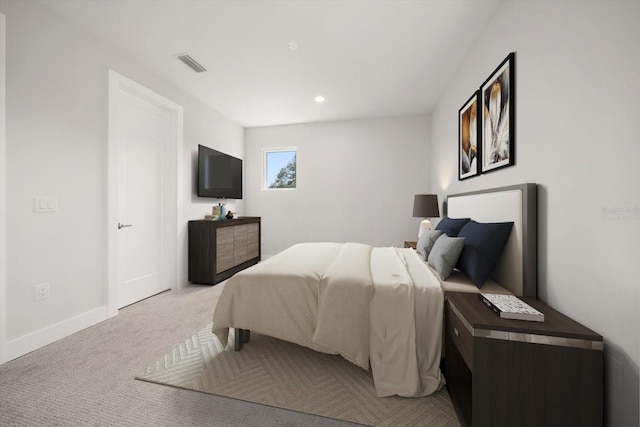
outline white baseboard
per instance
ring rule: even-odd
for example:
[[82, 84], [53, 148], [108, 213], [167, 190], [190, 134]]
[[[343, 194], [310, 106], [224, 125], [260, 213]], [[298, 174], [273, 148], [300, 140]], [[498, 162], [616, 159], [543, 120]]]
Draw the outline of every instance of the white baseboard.
[[0, 364], [4, 363], [24, 355], [82, 330], [108, 319], [108, 308], [104, 306], [49, 326], [12, 340], [5, 342], [5, 350], [2, 355], [5, 360], [0, 360]]

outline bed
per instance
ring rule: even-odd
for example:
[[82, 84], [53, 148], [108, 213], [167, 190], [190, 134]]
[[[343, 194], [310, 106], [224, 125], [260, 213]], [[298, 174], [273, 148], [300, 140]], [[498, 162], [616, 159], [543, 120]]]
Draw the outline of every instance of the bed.
[[[444, 383], [439, 367], [442, 351], [443, 311], [445, 293], [450, 292], [487, 292], [534, 296], [536, 292], [536, 214], [536, 184], [525, 184], [477, 192], [450, 195], [444, 204], [447, 218], [471, 218], [477, 223], [513, 223], [490, 276], [480, 288], [462, 271], [455, 269], [448, 276], [430, 265], [437, 248], [426, 259], [411, 248], [375, 247], [359, 243], [304, 243], [295, 245], [273, 257], [238, 273], [227, 281], [214, 310], [213, 331], [225, 345], [228, 340], [230, 327], [234, 329], [236, 351], [249, 340], [251, 331], [295, 343], [324, 353], [338, 354], [358, 366], [372, 372], [377, 393], [380, 397], [394, 395], [413, 397], [428, 395], [438, 390]], [[446, 236], [448, 241], [463, 239]], [[446, 239], [436, 238], [438, 245]]]

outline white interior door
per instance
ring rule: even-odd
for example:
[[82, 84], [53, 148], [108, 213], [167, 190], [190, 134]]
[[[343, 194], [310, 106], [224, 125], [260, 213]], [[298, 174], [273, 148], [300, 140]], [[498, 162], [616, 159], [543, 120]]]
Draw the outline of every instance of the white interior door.
[[118, 309], [176, 286], [177, 252], [178, 170], [181, 141], [182, 111], [181, 107], [114, 72], [110, 72], [109, 149], [109, 317], [116, 315]]
[[134, 94], [123, 92], [120, 97], [119, 120], [120, 128], [121, 158], [119, 192], [121, 196], [119, 231], [121, 278], [118, 291], [118, 309], [171, 288], [167, 278], [163, 273], [163, 179], [162, 168], [164, 147], [169, 144], [171, 118], [169, 112]]

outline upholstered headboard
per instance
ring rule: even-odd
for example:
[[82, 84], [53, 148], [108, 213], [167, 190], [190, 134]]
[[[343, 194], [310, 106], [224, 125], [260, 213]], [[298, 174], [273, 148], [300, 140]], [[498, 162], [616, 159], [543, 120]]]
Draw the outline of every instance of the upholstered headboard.
[[444, 209], [446, 217], [459, 218], [468, 217], [478, 222], [502, 222], [513, 221], [513, 227], [510, 236], [491, 276], [494, 281], [508, 289], [517, 296], [526, 296], [537, 297], [537, 185], [532, 183], [518, 185], [451, 195], [447, 197]]

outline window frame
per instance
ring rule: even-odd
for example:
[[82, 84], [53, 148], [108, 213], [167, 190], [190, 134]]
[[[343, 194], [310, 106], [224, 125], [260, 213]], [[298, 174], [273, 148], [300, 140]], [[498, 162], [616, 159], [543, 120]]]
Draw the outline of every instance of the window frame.
[[[279, 191], [296, 190], [298, 187], [298, 176], [297, 172], [298, 154], [298, 150], [296, 146], [289, 146], [285, 147], [280, 147], [262, 148], [262, 168], [261, 179], [262, 183], [261, 188], [264, 191]], [[277, 153], [279, 152], [294, 152], [296, 160], [296, 186], [292, 188], [269, 188], [268, 185], [267, 175], [268, 169], [267, 158], [269, 153]]]

